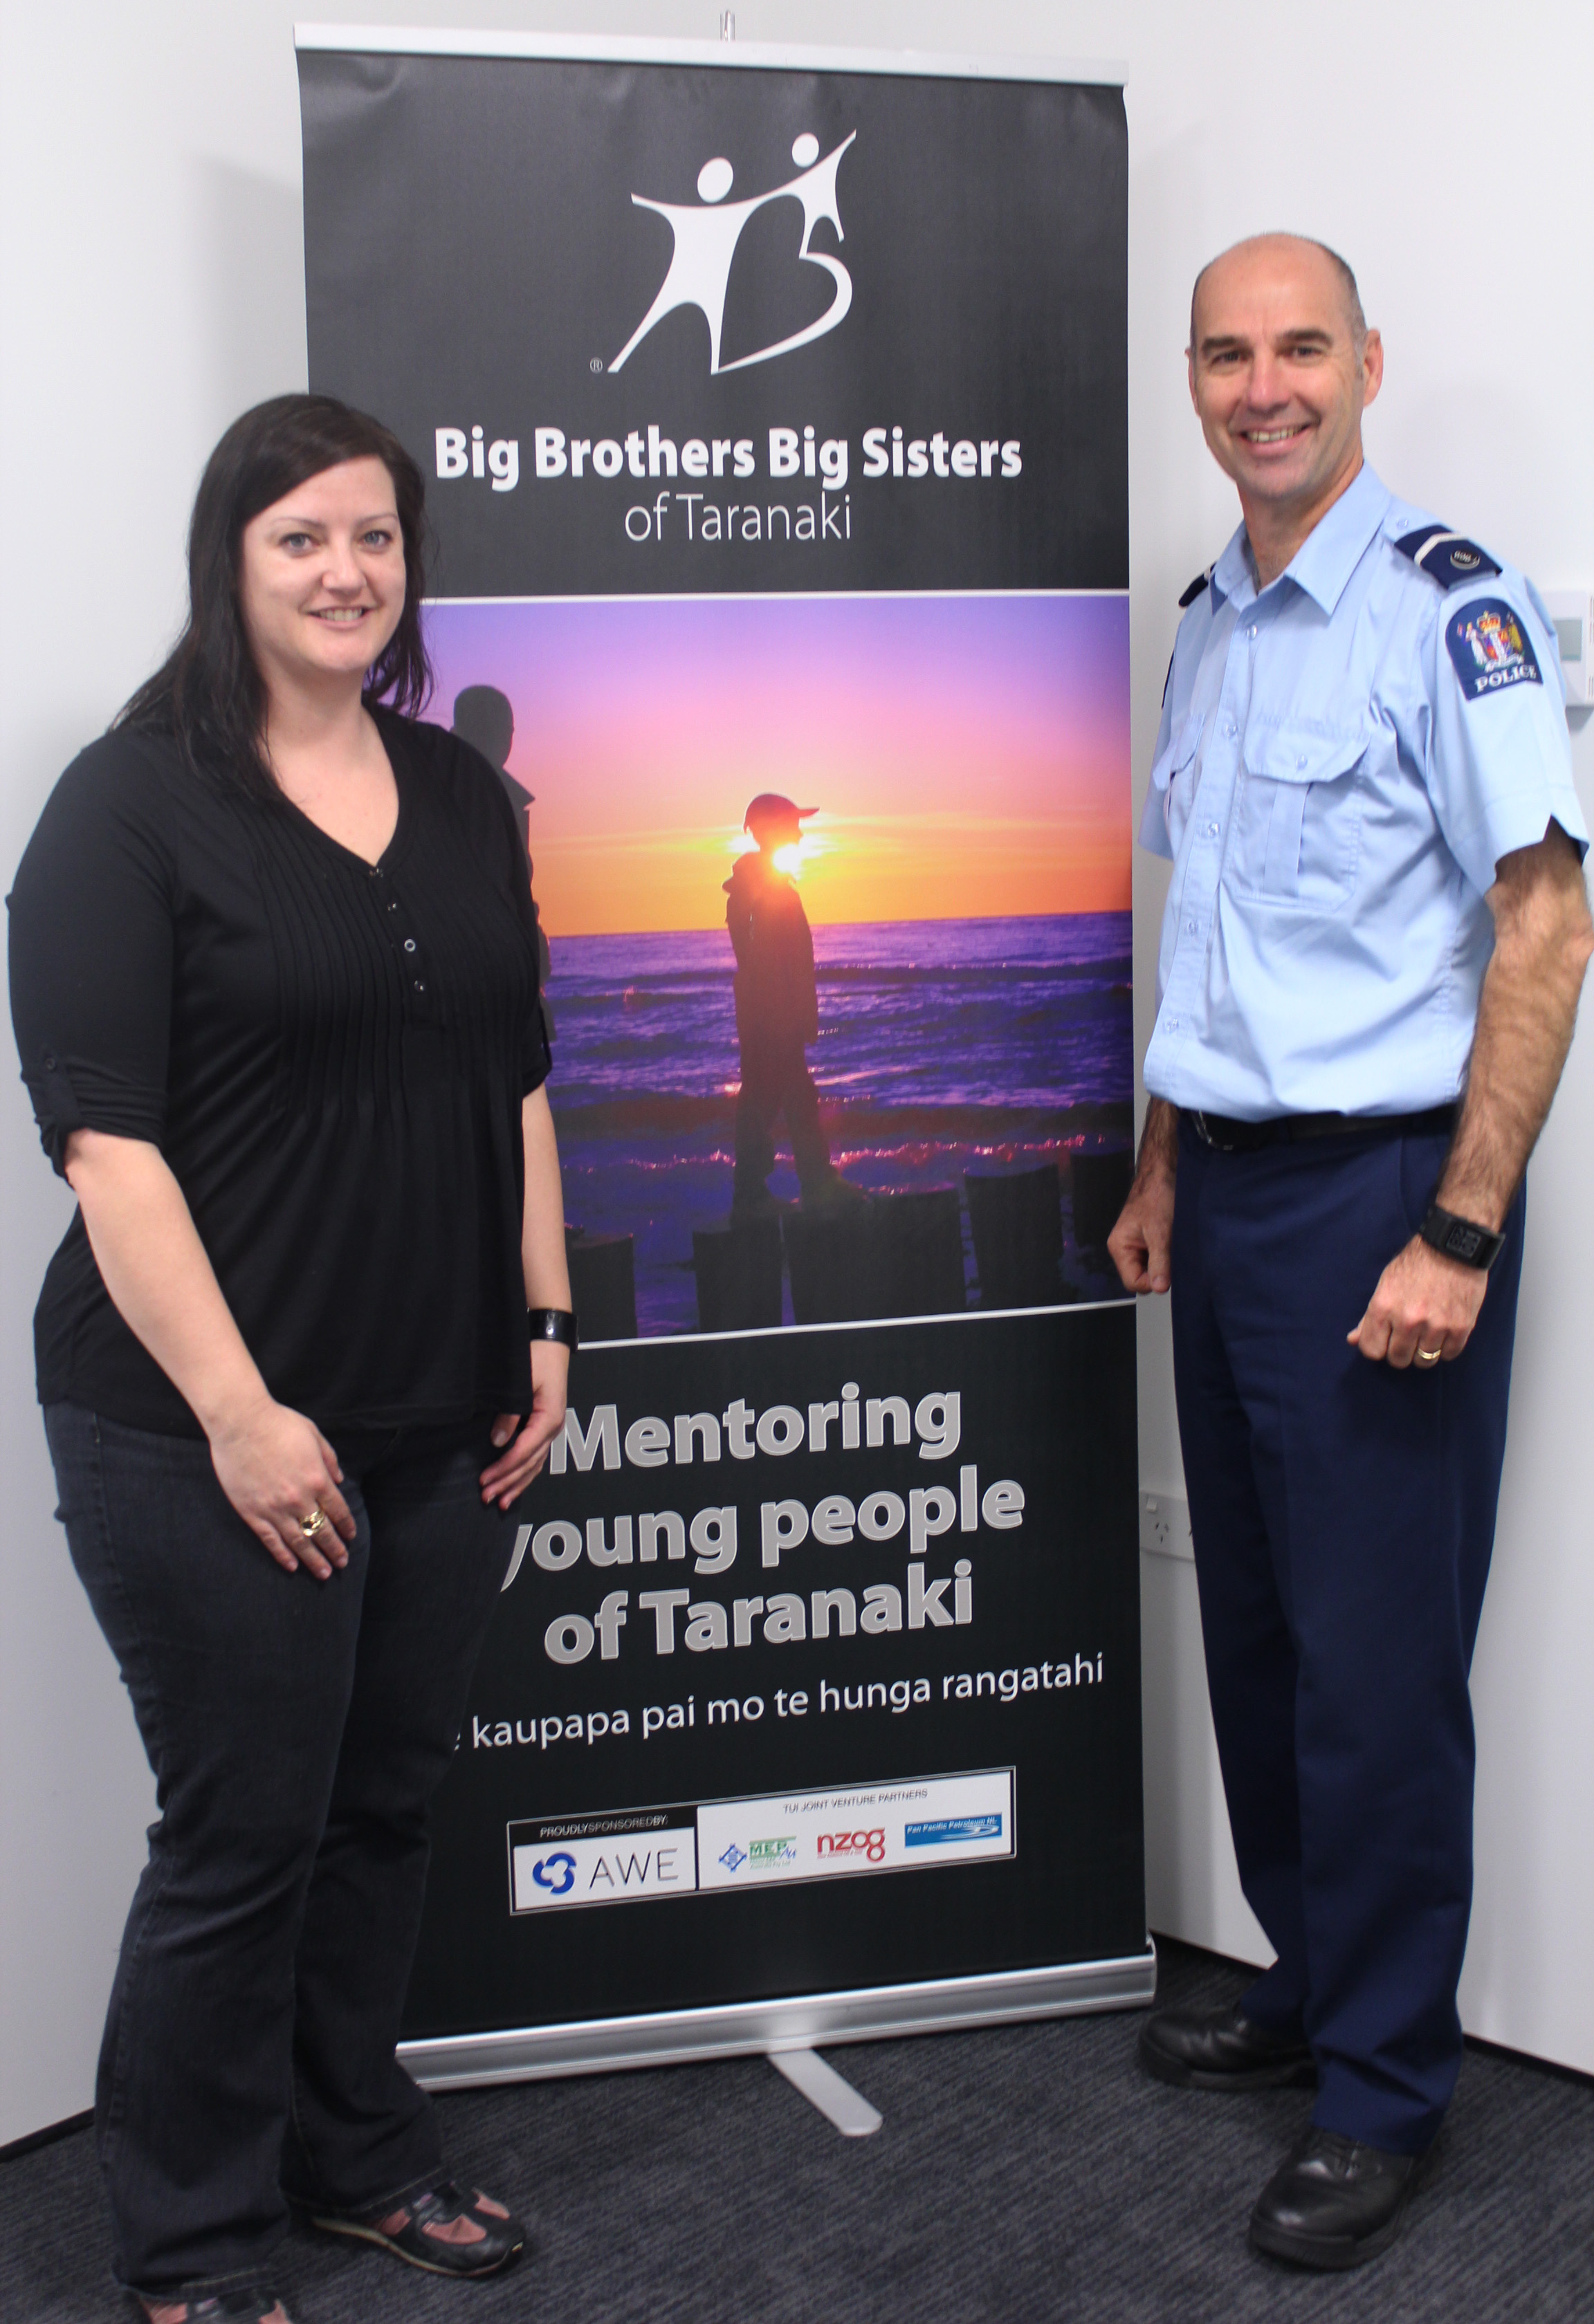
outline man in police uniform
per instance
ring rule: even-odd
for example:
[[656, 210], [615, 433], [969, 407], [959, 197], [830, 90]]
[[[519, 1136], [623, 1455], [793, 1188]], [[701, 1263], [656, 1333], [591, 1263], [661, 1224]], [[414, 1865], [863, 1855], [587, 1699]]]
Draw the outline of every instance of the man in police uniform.
[[1234, 2010], [1154, 2015], [1142, 2033], [1142, 2061], [1163, 2081], [1212, 2090], [1316, 2084], [1311, 2127], [1255, 2205], [1253, 2244], [1310, 2268], [1355, 2265], [1394, 2239], [1454, 2085], [1462, 2043], [1455, 2000], [1470, 1906], [1473, 1738], [1467, 1681], [1492, 1545], [1523, 1240], [1524, 1168], [1563, 1065], [1593, 938], [1580, 866], [1587, 836], [1574, 790], [1552, 627], [1524, 577], [1389, 492], [1363, 461], [1360, 418], [1384, 368], [1348, 267], [1320, 244], [1273, 235], [1239, 244], [1202, 272], [1192, 300], [1189, 385], [1209, 450], [1237, 487], [1244, 524], [1182, 602], [1141, 840], [1172, 861], [1145, 1078], [1152, 1099], [1134, 1185], [1109, 1245], [1126, 1286], [1172, 1295], [1175, 1377], [1213, 1714], [1243, 1888], [1278, 1956]]

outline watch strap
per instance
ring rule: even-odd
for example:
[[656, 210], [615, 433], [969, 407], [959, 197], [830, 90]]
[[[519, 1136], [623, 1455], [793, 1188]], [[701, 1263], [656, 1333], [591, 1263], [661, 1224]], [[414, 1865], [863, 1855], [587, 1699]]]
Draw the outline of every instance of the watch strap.
[[579, 1344], [577, 1319], [573, 1311], [555, 1308], [529, 1308], [527, 1312], [528, 1334], [531, 1339], [548, 1341], [565, 1345], [573, 1355]]
[[1505, 1234], [1497, 1232], [1444, 1209], [1436, 1203], [1431, 1205], [1420, 1231], [1423, 1239], [1437, 1250], [1464, 1265], [1486, 1271], [1490, 1268], [1505, 1245]]

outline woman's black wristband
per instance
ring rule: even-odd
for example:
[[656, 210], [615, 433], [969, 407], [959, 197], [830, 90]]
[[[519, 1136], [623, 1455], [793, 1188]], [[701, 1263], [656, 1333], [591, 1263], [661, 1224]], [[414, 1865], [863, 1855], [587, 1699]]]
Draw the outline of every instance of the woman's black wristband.
[[531, 1339], [552, 1342], [565, 1345], [573, 1356], [579, 1343], [577, 1319], [572, 1311], [550, 1308], [532, 1308], [527, 1311], [528, 1333]]

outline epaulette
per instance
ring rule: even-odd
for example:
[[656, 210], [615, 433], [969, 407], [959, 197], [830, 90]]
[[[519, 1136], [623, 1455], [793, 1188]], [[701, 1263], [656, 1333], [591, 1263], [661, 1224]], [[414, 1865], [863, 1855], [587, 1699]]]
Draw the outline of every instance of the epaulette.
[[1428, 525], [1396, 540], [1394, 546], [1446, 591], [1460, 584], [1499, 574], [1501, 567], [1478, 545], [1439, 525]]
[[1187, 610], [1208, 587], [1213, 567], [1209, 565], [1190, 583], [1178, 599], [1180, 610]]

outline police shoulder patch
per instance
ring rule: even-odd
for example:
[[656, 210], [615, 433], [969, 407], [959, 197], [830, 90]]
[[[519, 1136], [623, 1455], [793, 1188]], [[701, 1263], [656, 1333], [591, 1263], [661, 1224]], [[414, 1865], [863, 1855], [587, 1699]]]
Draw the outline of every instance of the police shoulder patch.
[[1181, 610], [1187, 610], [1208, 587], [1212, 569], [1210, 566], [1191, 580], [1177, 600]]
[[1445, 634], [1447, 648], [1464, 696], [1469, 702], [1522, 683], [1543, 684], [1531, 640], [1517, 612], [1507, 602], [1493, 597], [1475, 600], [1460, 609], [1449, 621]]
[[1478, 545], [1438, 524], [1423, 527], [1395, 540], [1395, 547], [1445, 589], [1499, 574], [1501, 567]]

